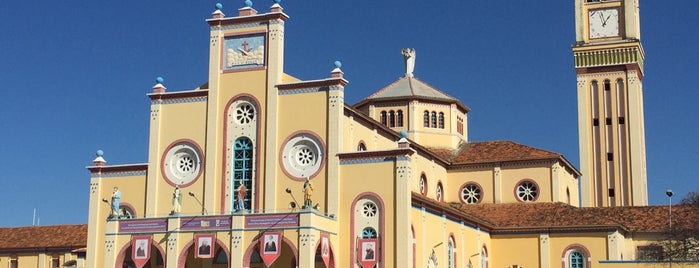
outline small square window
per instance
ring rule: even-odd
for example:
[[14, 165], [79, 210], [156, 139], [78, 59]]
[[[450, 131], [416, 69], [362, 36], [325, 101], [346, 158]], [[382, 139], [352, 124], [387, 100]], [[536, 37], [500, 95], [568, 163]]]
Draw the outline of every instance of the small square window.
[[593, 126], [599, 126], [599, 120], [598, 118], [594, 118], [593, 121]]
[[615, 197], [615, 189], [608, 189], [608, 196], [611, 197]]
[[613, 161], [613, 153], [607, 153], [607, 161]]
[[619, 124], [625, 124], [625, 117], [619, 117], [618, 120]]
[[612, 123], [612, 119], [610, 118], [606, 118], [605, 122], [607, 126], [608, 125], [611, 125]]

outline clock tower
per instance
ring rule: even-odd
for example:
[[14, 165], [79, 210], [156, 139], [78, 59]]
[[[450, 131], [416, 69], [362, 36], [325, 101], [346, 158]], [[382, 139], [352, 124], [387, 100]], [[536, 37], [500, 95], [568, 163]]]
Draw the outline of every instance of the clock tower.
[[643, 73], [644, 52], [640, 41], [639, 10], [638, 0], [575, 0], [576, 41], [573, 47], [574, 61], [577, 78], [578, 118], [581, 179], [582, 205], [596, 207], [623, 206], [639, 206], [648, 204], [645, 145], [642, 81]]

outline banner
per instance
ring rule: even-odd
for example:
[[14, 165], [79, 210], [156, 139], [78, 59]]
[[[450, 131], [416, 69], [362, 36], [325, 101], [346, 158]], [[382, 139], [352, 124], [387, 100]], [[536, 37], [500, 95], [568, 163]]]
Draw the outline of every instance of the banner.
[[363, 268], [371, 268], [375, 266], [378, 261], [378, 239], [374, 238], [366, 238], [358, 240], [358, 261]]
[[322, 235], [321, 233], [321, 256], [323, 261], [325, 265], [325, 267], [331, 267], [329, 266], [330, 256], [330, 245], [329, 238], [328, 234], [323, 233]]
[[281, 236], [282, 236], [281, 232], [266, 232], [262, 234], [262, 238], [260, 241], [260, 255], [262, 259], [266, 266], [271, 266], [281, 254]]
[[132, 259], [137, 268], [141, 268], [149, 261], [151, 254], [151, 236], [133, 236], [131, 243], [132, 251], [131, 253]]
[[195, 235], [195, 258], [213, 258], [214, 253], [213, 252], [215, 246], [214, 241], [214, 234], [207, 234], [205, 235]]

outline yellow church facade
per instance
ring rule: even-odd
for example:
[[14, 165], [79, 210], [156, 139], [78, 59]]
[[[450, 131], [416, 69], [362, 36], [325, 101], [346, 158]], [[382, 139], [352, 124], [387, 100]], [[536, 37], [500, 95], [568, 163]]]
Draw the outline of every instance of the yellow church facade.
[[226, 16], [219, 5], [207, 22], [210, 27], [209, 82], [192, 90], [169, 91], [159, 77], [150, 94], [148, 163], [108, 165], [101, 150], [88, 169], [91, 173], [85, 267], [512, 267], [638, 267], [639, 263], [653, 268], [664, 264], [640, 261], [645, 246], [662, 238], [663, 226], [638, 224], [638, 217], [657, 217], [665, 207], [620, 208], [629, 213], [619, 213], [611, 208], [581, 208], [579, 172], [563, 155], [509, 141], [472, 142], [468, 140], [468, 106], [413, 76], [416, 50], [402, 49], [406, 75], [351, 106], [344, 101], [344, 89], [350, 85], [338, 61], [324, 78], [304, 81], [284, 73], [284, 29], [287, 16], [278, 0], [265, 12], [259, 12], [248, 3], [233, 16]]

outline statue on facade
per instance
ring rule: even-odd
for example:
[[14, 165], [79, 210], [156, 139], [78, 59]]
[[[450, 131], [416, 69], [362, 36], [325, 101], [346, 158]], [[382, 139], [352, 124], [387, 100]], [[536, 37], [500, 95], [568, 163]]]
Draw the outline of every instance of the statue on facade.
[[307, 177], [305, 182], [303, 186], [304, 198], [304, 203], [303, 208], [310, 208], [312, 207], [312, 203], [311, 196], [312, 198], [313, 188], [311, 182], [310, 184], [310, 179], [311, 178]]
[[245, 199], [247, 188], [242, 181], [239, 186], [236, 190], [237, 202], [237, 211], [244, 211], [246, 210], [245, 203]]
[[112, 192], [111, 199], [111, 218], [118, 218], [121, 216], [120, 209], [120, 205], [121, 193], [118, 188], [119, 187], [114, 187], [113, 194]]
[[176, 185], [172, 195], [172, 201], [173, 209], [171, 213], [171, 215], [176, 215], [180, 213], [181, 212], [181, 208], [182, 196], [181, 191], [178, 185]]

